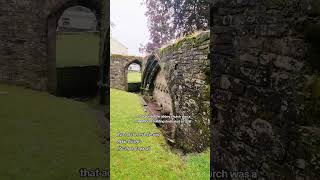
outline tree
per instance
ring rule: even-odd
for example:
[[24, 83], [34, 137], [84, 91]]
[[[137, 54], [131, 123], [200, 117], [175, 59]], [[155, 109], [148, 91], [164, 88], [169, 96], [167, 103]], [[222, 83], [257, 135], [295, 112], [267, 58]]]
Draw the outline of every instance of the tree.
[[179, 36], [185, 35], [199, 30], [204, 30], [208, 29], [209, 11], [209, 1], [207, 0], [171, 0], [170, 8], [172, 8], [174, 13], [173, 14], [173, 20], [174, 28], [176, 32], [176, 35]]
[[208, 29], [209, 9], [209, 0], [142, 0], [145, 2], [147, 9], [146, 15], [148, 18], [148, 25], [150, 33], [150, 42], [140, 50], [150, 52], [162, 46], [167, 43], [172, 39], [200, 30], [204, 30]]
[[164, 44], [165, 44], [173, 38], [174, 38], [173, 23], [172, 25], [171, 19], [172, 15], [172, 11], [168, 11], [168, 8], [167, 8], [165, 3], [163, 3], [167, 0], [144, 0], [147, 8], [147, 11], [145, 15], [148, 17], [148, 26], [150, 33], [150, 42], [148, 42], [146, 46], [140, 48], [140, 51], [152, 52], [155, 49], [159, 48]]

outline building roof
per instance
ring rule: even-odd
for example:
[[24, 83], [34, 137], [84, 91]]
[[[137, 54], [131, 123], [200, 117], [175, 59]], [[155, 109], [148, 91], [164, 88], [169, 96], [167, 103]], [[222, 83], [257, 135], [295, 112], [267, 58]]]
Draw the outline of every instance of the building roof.
[[124, 55], [128, 55], [128, 48], [126, 46], [116, 39], [112, 37], [110, 39], [111, 50], [110, 48], [111, 52], [111, 54], [117, 54]]
[[117, 43], [123, 47], [127, 49], [128, 49], [125, 45], [116, 39], [112, 37], [111, 38], [111, 43], [112, 41]]

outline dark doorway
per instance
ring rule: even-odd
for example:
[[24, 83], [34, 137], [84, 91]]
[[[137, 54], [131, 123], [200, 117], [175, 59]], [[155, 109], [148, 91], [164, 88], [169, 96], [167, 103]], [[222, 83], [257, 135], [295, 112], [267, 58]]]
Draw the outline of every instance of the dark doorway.
[[141, 88], [140, 89], [141, 85], [142, 75], [141, 69], [141, 64], [137, 62], [133, 61], [126, 69], [127, 73], [125, 74], [127, 74], [128, 92], [140, 92]]
[[99, 63], [100, 35], [96, 15], [88, 8], [81, 6], [73, 6], [63, 11], [57, 23], [56, 34], [56, 76], [56, 95], [70, 98], [85, 99], [96, 96], [98, 91], [99, 71]]

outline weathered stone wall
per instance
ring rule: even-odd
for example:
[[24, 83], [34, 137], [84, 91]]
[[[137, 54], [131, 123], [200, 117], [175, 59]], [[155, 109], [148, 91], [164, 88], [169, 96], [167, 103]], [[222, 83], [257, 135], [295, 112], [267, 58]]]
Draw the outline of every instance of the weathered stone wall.
[[13, 0], [1, 0], [0, 5], [0, 82], [15, 84], [39, 90], [48, 90], [54, 93], [56, 85], [55, 60], [55, 41], [56, 23], [63, 11], [69, 7], [79, 5], [89, 8], [95, 12], [99, 23], [102, 14], [106, 15], [109, 13], [101, 13], [106, 10], [102, 5], [102, 0], [55, 0], [47, 1], [25, 0], [21, 1]]
[[160, 71], [156, 78], [154, 82], [154, 86], [153, 97], [154, 99], [162, 109], [162, 110], [168, 114], [173, 115], [172, 101], [171, 97], [169, 93], [169, 88], [166, 80], [165, 73], [164, 71]]
[[[101, 58], [100, 59], [100, 64], [99, 87], [99, 91], [98, 93], [100, 97], [99, 98], [100, 104], [108, 105], [107, 106], [105, 111], [109, 111], [110, 100], [110, 11], [110, 1], [104, 0], [101, 1], [102, 9], [103, 9], [101, 13], [100, 34], [100, 50], [99, 54]], [[106, 130], [107, 134], [109, 134], [109, 129]], [[109, 120], [110, 118], [107, 114], [107, 119]], [[108, 121], [106, 124], [109, 125]], [[108, 144], [110, 143], [105, 143]]]
[[320, 2], [316, 0], [301, 1], [297, 0], [213, 0], [211, 6], [211, 49], [212, 103], [213, 110], [212, 129], [212, 163], [214, 171], [226, 170], [231, 171], [257, 171], [260, 178], [271, 179], [297, 179], [304, 177], [311, 179], [316, 179], [320, 177], [320, 162], [319, 95], [314, 94], [314, 86], [319, 83], [319, 66]]
[[127, 91], [128, 89], [127, 74], [128, 76], [128, 68], [131, 64], [136, 63], [142, 66], [142, 59], [141, 57], [131, 56], [115, 55], [111, 55], [110, 75], [110, 87], [113, 88], [114, 88]]
[[[210, 121], [209, 74], [210, 70], [208, 57], [209, 51], [209, 32], [201, 32], [201, 33], [190, 35], [166, 47], [160, 49], [152, 56], [158, 60], [154, 61], [159, 64], [160, 72], [149, 70], [149, 73], [154, 72], [156, 78], [153, 79], [151, 74], [144, 80], [149, 79], [150, 81], [148, 86], [143, 83], [145, 90], [145, 94], [151, 94], [148, 92], [152, 91], [155, 99], [161, 103], [166, 99], [168, 99], [169, 102], [163, 104], [171, 104], [172, 114], [176, 116], [190, 116], [191, 124], [177, 123], [175, 125], [175, 146], [187, 152], [200, 152], [205, 150], [209, 147], [210, 137], [210, 131], [209, 127]], [[163, 94], [162, 101], [159, 93], [159, 88]], [[169, 93], [170, 99], [166, 98], [165, 99]], [[159, 67], [155, 65], [152, 67], [156, 68]], [[144, 78], [149, 75], [144, 74]], [[149, 63], [146, 63], [146, 69]]]

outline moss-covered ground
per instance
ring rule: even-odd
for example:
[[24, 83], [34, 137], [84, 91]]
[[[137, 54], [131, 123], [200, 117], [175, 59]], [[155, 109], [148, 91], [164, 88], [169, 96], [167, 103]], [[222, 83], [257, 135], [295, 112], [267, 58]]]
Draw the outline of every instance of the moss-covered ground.
[[29, 90], [19, 87], [4, 85], [0, 85], [0, 149], [0, 180], [18, 179], [43, 180], [53, 180], [62, 179], [67, 180], [80, 179], [79, 168], [97, 168], [106, 169], [107, 159], [106, 160], [105, 146], [99, 140], [100, 131], [97, 127], [95, 115], [87, 104], [53, 96], [46, 93]]

